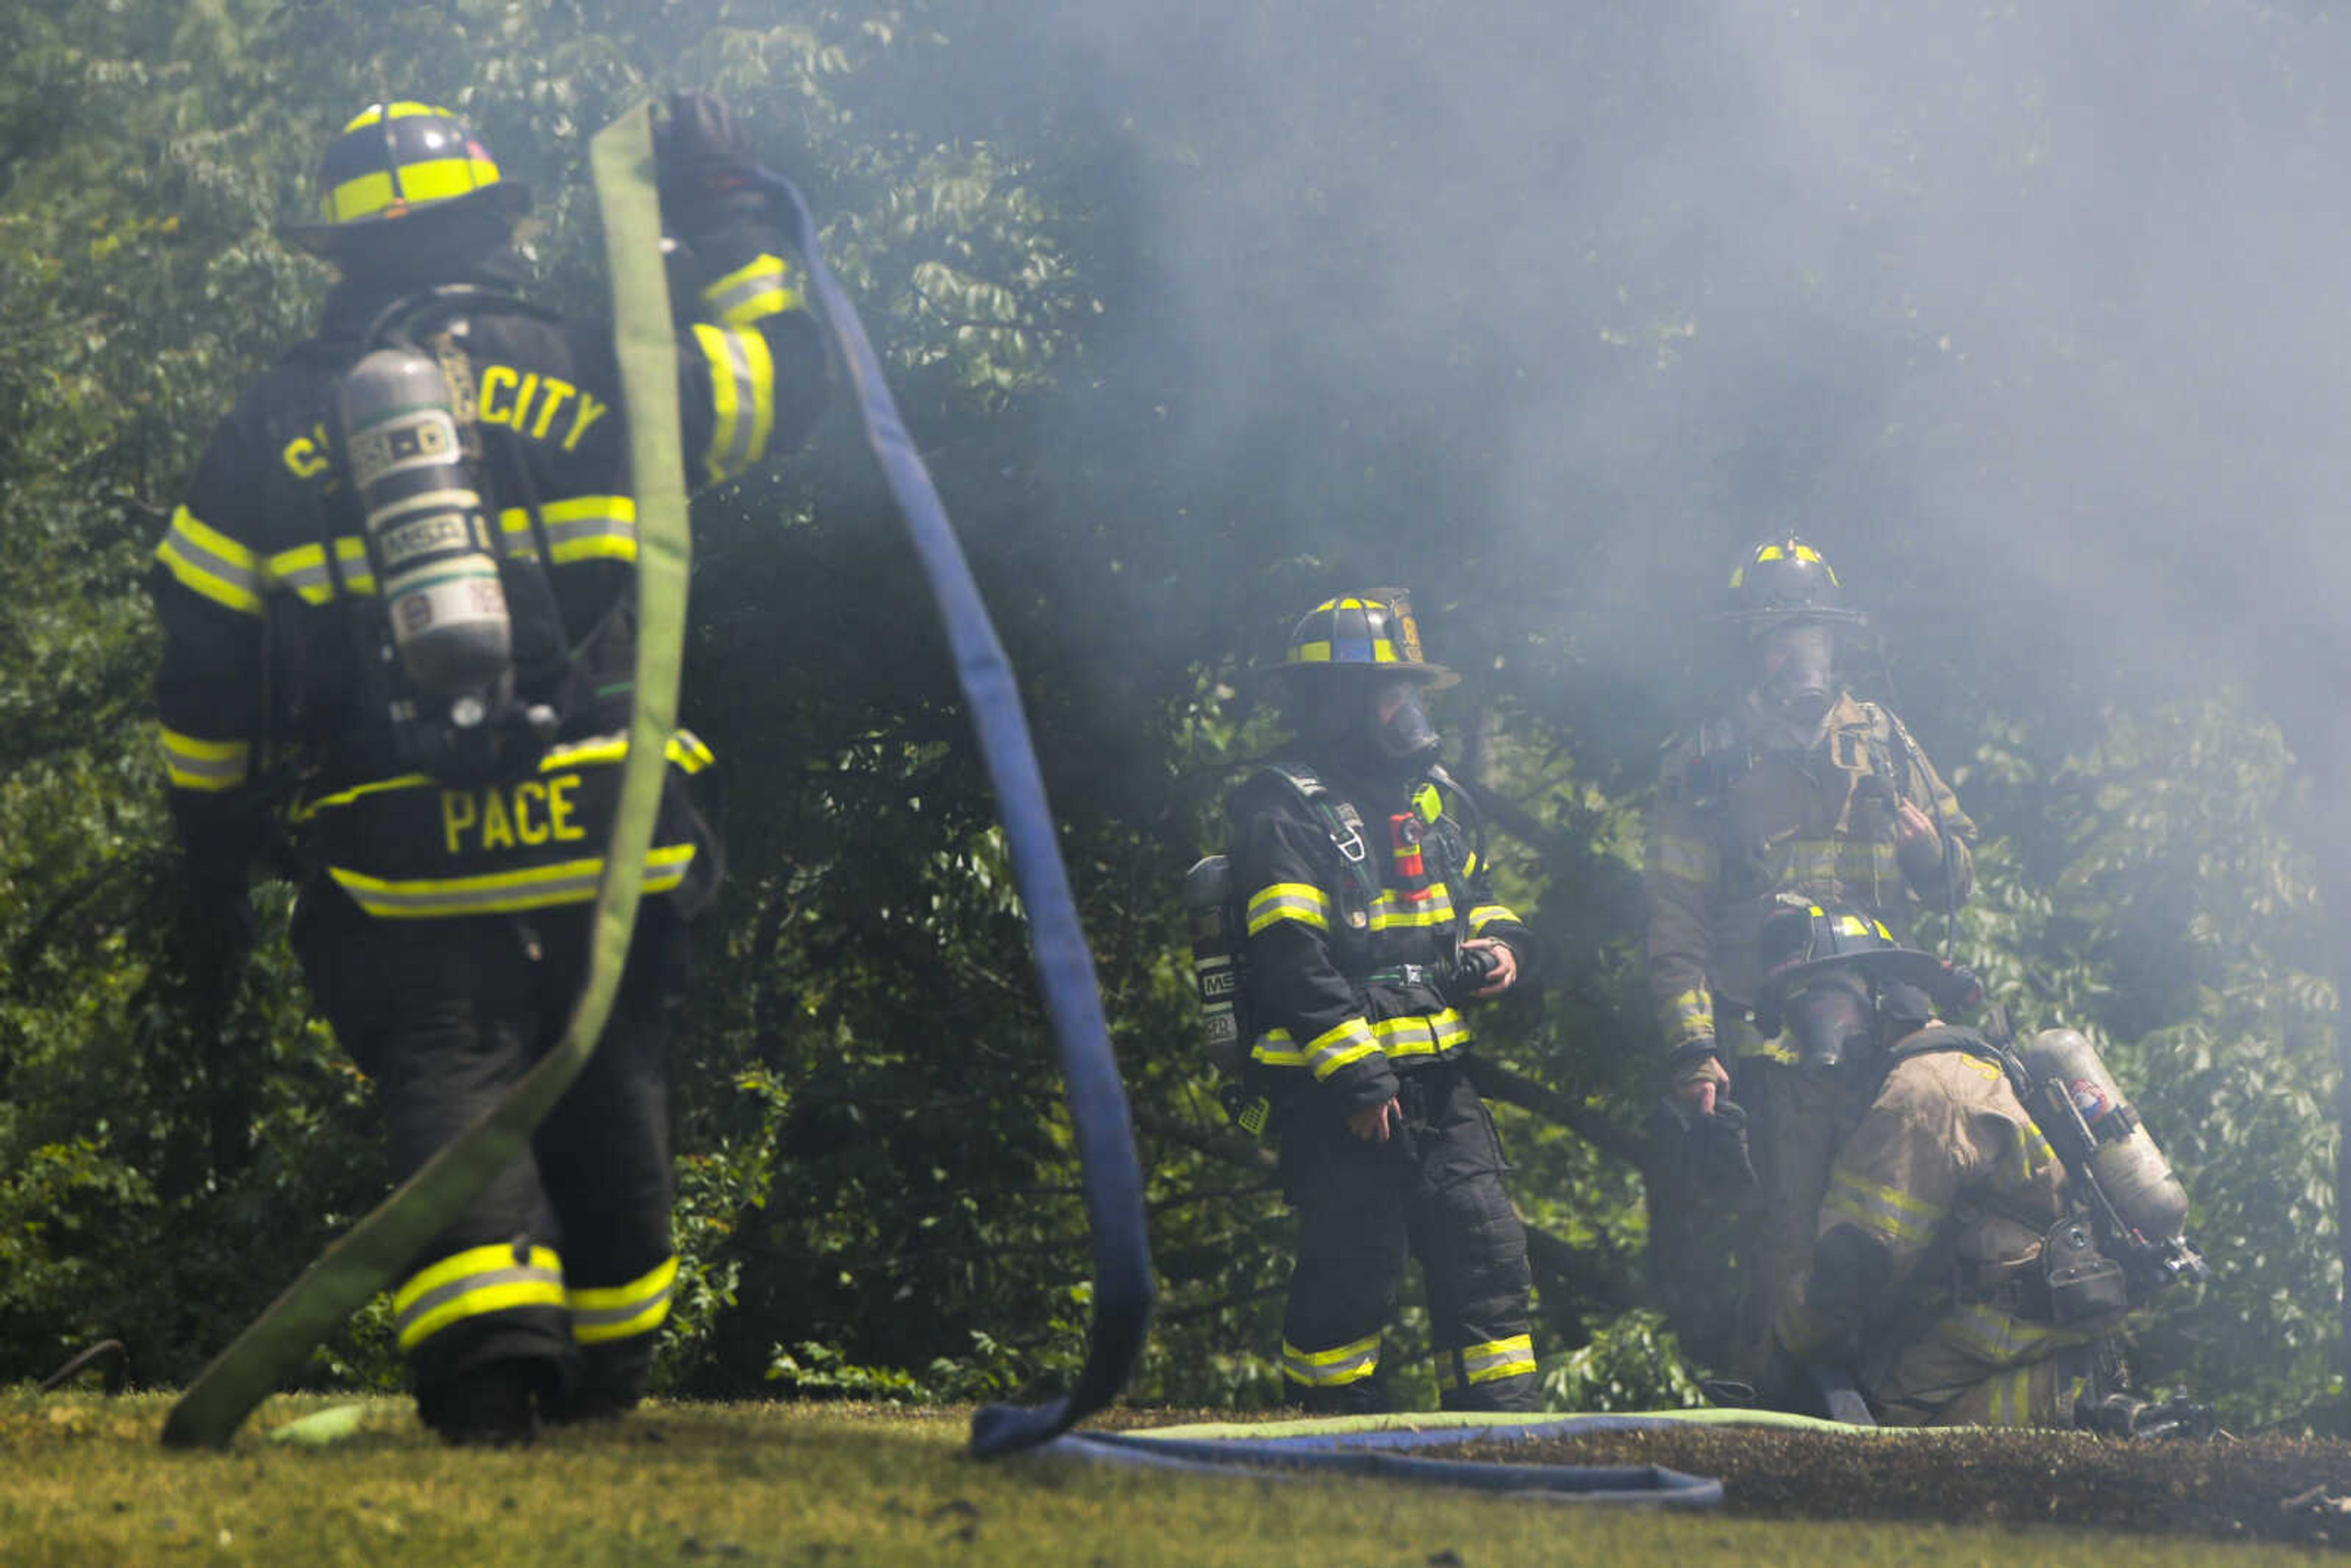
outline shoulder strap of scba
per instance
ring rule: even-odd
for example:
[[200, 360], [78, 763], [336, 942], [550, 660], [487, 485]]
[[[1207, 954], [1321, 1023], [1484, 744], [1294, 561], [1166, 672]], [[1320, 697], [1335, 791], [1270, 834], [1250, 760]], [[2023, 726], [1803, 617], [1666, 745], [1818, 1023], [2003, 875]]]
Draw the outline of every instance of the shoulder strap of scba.
[[224, 1446], [253, 1408], [308, 1357], [311, 1348], [412, 1264], [417, 1253], [515, 1156], [590, 1058], [618, 989], [640, 901], [643, 861], [652, 842], [664, 780], [666, 740], [675, 726], [690, 547], [679, 432], [674, 337], [663, 266], [649, 108], [639, 107], [594, 138], [592, 159], [612, 288], [617, 347], [628, 411], [638, 533], [635, 702], [616, 814], [594, 910], [590, 971], [559, 1043], [499, 1101], [326, 1252], [203, 1372], [168, 1416], [162, 1437], [168, 1447]]
[[1266, 765], [1266, 771], [1282, 781], [1322, 826], [1338, 858], [1347, 886], [1366, 912], [1378, 894], [1379, 886], [1362, 816], [1352, 803], [1335, 795], [1311, 767], [1292, 759], [1277, 759]]
[[881, 365], [849, 298], [823, 260], [815, 225], [798, 192], [783, 178], [761, 172], [756, 182], [773, 197], [788, 233], [807, 265], [810, 284], [853, 383], [862, 428], [898, 508], [946, 628], [958, 678], [995, 792], [1020, 898], [1029, 916], [1031, 950], [1059, 1051], [1083, 1177], [1093, 1250], [1093, 1318], [1087, 1357], [1070, 1393], [1042, 1407], [985, 1406], [975, 1416], [970, 1446], [984, 1458], [1045, 1443], [1114, 1397], [1127, 1379], [1145, 1340], [1155, 1290], [1148, 1252], [1142, 1179], [1124, 1092], [1110, 1042], [1093, 967], [1061, 856], [1057, 832], [1014, 677], [956, 534], [890, 393]]

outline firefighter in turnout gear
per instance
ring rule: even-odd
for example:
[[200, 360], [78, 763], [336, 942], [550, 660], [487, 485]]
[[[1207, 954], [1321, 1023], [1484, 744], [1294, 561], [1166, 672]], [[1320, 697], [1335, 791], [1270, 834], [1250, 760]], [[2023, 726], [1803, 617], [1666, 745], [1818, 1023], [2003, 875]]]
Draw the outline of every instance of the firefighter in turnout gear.
[[[1865, 1110], [1835, 1155], [1809, 1260], [1778, 1304], [1763, 1390], [1768, 1404], [1818, 1413], [1822, 1388], [1852, 1388], [1865, 1406], [1851, 1416], [1889, 1425], [2084, 1427], [2124, 1436], [2210, 1428], [2203, 1406], [2148, 1405], [2128, 1393], [2114, 1341], [2128, 1312], [2166, 1283], [2203, 1277], [2202, 1264], [2179, 1233], [2188, 1197], [2079, 1035], [2050, 1030], [2016, 1055], [1973, 1030], [1936, 1021], [1934, 1013], [1972, 1004], [1974, 977], [1895, 943], [1887, 927], [1853, 906], [1792, 902], [1770, 917], [1761, 936], [1765, 970], [1758, 1014], [1783, 1024], [1791, 1048], [1816, 1071], [1853, 1071], [1865, 1088]], [[2034, 1118], [2053, 1061], [2069, 1110], [2094, 1097], [2079, 1171]]]
[[[294, 941], [323, 1013], [380, 1092], [395, 1170], [404, 1177], [487, 1108], [559, 1037], [589, 967], [587, 925], [617, 791], [632, 701], [635, 528], [622, 384], [607, 324], [569, 322], [513, 297], [524, 269], [511, 241], [528, 198], [457, 114], [403, 100], [368, 107], [327, 148], [316, 219], [295, 233], [340, 271], [318, 329], [250, 388], [216, 430], [157, 554], [151, 591], [167, 637], [157, 685], [163, 758], [197, 924], [234, 934], [250, 931], [247, 877], [266, 861], [299, 880]], [[691, 793], [711, 754], [684, 731], [676, 734], [631, 958], [600, 1050], [532, 1143], [420, 1257], [392, 1300], [423, 1419], [454, 1442], [528, 1441], [538, 1421], [620, 1413], [640, 1396], [675, 1279], [664, 1044], [685, 975], [685, 924], [716, 889], [720, 858]], [[718, 105], [687, 94], [663, 126], [658, 176], [682, 323], [677, 337], [684, 452], [702, 480], [724, 479], [798, 444], [816, 416], [829, 376], [822, 338], [799, 291], [799, 267], [750, 186], [748, 145]]]
[[1693, 1349], [1751, 1379], [1767, 1352], [1771, 1311], [1806, 1255], [1834, 1146], [1860, 1107], [1844, 1076], [1797, 1072], [1788, 1046], [1748, 1021], [1759, 976], [1755, 945], [1763, 920], [1782, 894], [1849, 904], [1903, 936], [1914, 907], [1954, 908], [1970, 892], [1975, 827], [1896, 716], [1853, 696], [1839, 683], [1840, 647], [1863, 622], [1821, 552], [1801, 538], [1782, 534], [1750, 549], [1731, 575], [1722, 622], [1734, 630], [1750, 684], [1731, 711], [1708, 721], [1668, 756], [1648, 827], [1645, 863], [1651, 987], [1666, 1034], [1671, 1105], [1687, 1124], [1712, 1113], [1719, 1099], [1733, 1100], [1745, 1122], [1756, 1185], [1744, 1194], [1708, 1194], [1718, 1206], [1737, 1205], [1737, 1284], [1725, 1280], [1726, 1218], [1667, 1180], [1650, 1181], [1653, 1269], [1669, 1313]]
[[1282, 1361], [1287, 1396], [1311, 1410], [1362, 1413], [1388, 1407], [1380, 1373], [1382, 1338], [1409, 1257], [1423, 1267], [1446, 1408], [1533, 1409], [1537, 1389], [1529, 1320], [1531, 1277], [1523, 1229], [1501, 1182], [1507, 1167], [1491, 1117], [1464, 1067], [1472, 1035], [1462, 1006], [1519, 984], [1531, 966], [1531, 933], [1492, 897], [1472, 804], [1443, 768], [1419, 694], [1457, 678], [1423, 658], [1416, 625], [1399, 591], [1328, 600], [1296, 622], [1282, 665], [1264, 672], [1296, 737], [1288, 754], [1245, 782], [1232, 798], [1234, 891], [1243, 901], [1256, 1038], [1249, 1049], [1251, 1082], [1273, 1101], [1284, 1188], [1298, 1216], [1298, 1252], [1285, 1313]]

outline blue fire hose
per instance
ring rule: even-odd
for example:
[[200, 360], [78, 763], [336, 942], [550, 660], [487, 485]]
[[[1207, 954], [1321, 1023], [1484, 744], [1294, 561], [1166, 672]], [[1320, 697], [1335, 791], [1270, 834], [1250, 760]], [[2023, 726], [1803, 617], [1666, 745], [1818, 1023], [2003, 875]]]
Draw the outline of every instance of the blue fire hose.
[[905, 527], [944, 623], [962, 689], [997, 799], [1019, 895], [1029, 916], [1032, 954], [1061, 1064], [1083, 1176], [1095, 1270], [1089, 1353], [1073, 1388], [1042, 1406], [986, 1406], [974, 1418], [971, 1447], [979, 1458], [1007, 1454], [1045, 1443], [1114, 1398], [1126, 1381], [1145, 1339], [1154, 1296], [1140, 1172], [1124, 1092], [1108, 1036], [1096, 978], [1058, 844], [1056, 830], [1014, 675], [953, 527], [890, 392], [880, 362], [851, 301], [822, 259], [817, 230], [804, 200], [787, 179], [760, 170], [753, 182], [773, 197], [785, 228], [805, 260], [815, 297], [853, 385], [861, 423]]

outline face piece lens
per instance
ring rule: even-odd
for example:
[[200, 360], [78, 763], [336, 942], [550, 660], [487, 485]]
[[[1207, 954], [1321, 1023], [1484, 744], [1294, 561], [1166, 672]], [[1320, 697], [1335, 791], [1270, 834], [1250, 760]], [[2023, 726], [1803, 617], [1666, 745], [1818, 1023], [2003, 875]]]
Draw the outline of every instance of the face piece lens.
[[1440, 746], [1439, 738], [1420, 703], [1417, 687], [1413, 683], [1400, 682], [1384, 685], [1377, 692], [1375, 711], [1377, 745], [1384, 756], [1397, 761], [1412, 760], [1434, 753]]
[[1773, 628], [1756, 641], [1759, 685], [1765, 706], [1784, 717], [1801, 725], [1815, 725], [1826, 716], [1832, 704], [1835, 641], [1833, 627], [1817, 622], [1800, 622]]
[[1782, 1005], [1782, 1028], [1805, 1068], [1833, 1068], [1866, 1050], [1872, 1042], [1873, 1009], [1865, 988], [1858, 977], [1834, 974], [1816, 981]]

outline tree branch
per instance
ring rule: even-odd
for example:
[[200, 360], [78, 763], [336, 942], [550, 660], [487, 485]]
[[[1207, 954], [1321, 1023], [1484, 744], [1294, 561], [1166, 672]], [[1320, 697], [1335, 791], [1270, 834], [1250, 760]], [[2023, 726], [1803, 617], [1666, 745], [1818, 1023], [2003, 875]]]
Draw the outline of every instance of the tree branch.
[[1471, 1076], [1482, 1095], [1520, 1107], [1578, 1134], [1602, 1152], [1638, 1169], [1643, 1164], [1643, 1146], [1639, 1136], [1560, 1092], [1488, 1059], [1472, 1055], [1468, 1062]]

